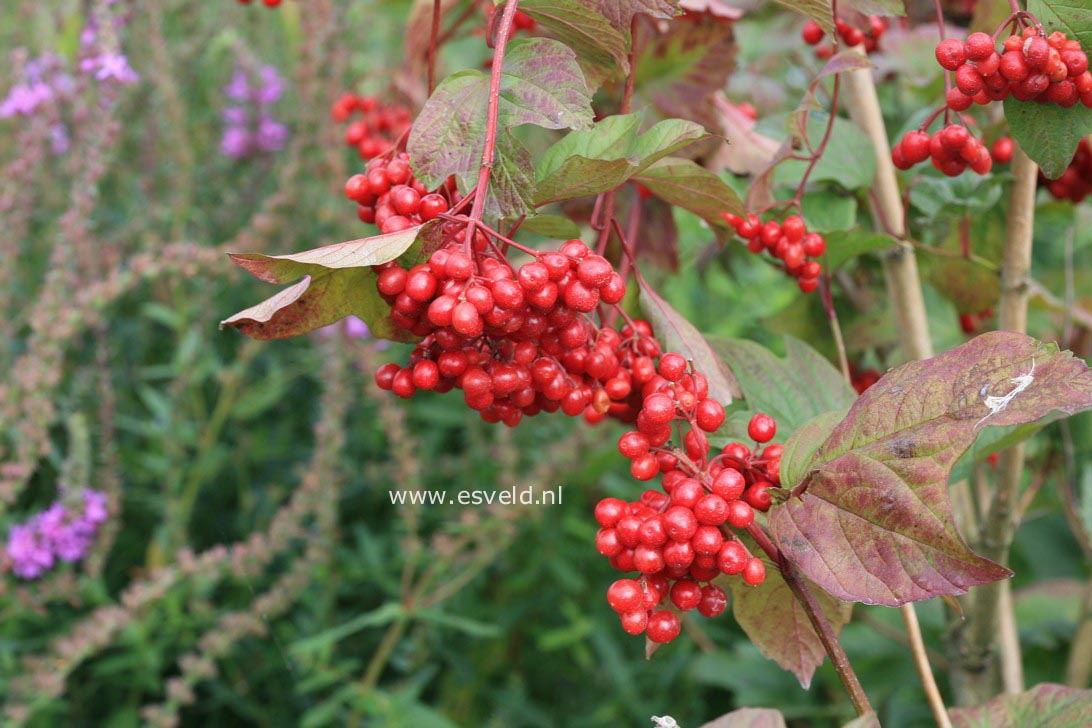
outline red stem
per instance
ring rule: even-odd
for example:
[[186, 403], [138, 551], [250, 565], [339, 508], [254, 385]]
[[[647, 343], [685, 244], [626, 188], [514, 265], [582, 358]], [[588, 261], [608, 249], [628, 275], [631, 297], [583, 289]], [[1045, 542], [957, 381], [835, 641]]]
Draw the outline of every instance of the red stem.
[[466, 231], [466, 242], [468, 246], [473, 242], [476, 224], [482, 220], [495, 154], [501, 82], [504, 58], [507, 44], [510, 37], [519, 0], [507, 0], [496, 38], [491, 72], [484, 147], [478, 181]]
[[[837, 114], [840, 84], [840, 75], [835, 74], [831, 100], [831, 107], [828, 119], [828, 123], [819, 146], [815, 151], [799, 183], [796, 194], [790, 203], [799, 211], [801, 207], [801, 199], [808, 180], [815, 167], [821, 158], [831, 138], [834, 124]], [[807, 119], [805, 116], [804, 127], [805, 137], [807, 132]]]
[[435, 86], [435, 66], [438, 44], [441, 9], [441, 0], [434, 0], [433, 5], [430, 43], [428, 51], [428, 76], [427, 80], [429, 96], [431, 96]]
[[859, 716], [874, 711], [830, 623], [807, 582], [797, 573], [792, 563], [786, 559], [757, 523], [752, 523], [747, 529], [748, 533], [777, 566], [786, 583], [803, 608], [816, 631]]

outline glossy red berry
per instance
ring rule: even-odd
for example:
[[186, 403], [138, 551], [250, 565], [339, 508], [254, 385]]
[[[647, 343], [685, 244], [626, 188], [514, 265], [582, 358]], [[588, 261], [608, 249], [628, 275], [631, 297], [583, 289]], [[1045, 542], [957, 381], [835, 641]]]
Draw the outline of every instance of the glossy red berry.
[[681, 633], [681, 625], [677, 616], [670, 611], [662, 610], [653, 614], [649, 617], [645, 632], [649, 640], [658, 643], [666, 643], [675, 639]]
[[766, 443], [773, 439], [776, 433], [776, 423], [772, 417], [763, 413], [758, 413], [753, 416], [748, 425], [748, 435], [754, 440], [759, 443]]
[[616, 581], [608, 588], [607, 595], [608, 604], [616, 612], [623, 613], [635, 610], [642, 605], [644, 598], [643, 591], [637, 581], [630, 579], [621, 579]]

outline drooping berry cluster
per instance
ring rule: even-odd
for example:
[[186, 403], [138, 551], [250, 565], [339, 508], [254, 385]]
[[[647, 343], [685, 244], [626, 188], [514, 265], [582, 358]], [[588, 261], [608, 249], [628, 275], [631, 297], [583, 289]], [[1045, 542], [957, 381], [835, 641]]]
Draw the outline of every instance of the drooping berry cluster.
[[1017, 100], [1056, 104], [1068, 108], [1079, 102], [1092, 109], [1092, 77], [1087, 56], [1077, 40], [1069, 40], [1064, 32], [1058, 31], [1045, 38], [1035, 26], [1029, 26], [1020, 34], [1013, 34], [1005, 40], [1001, 54], [996, 50], [993, 38], [984, 32], [972, 33], [965, 42], [952, 38], [944, 40], [937, 46], [935, 54], [938, 62], [946, 70], [955, 72], [955, 85], [947, 94], [947, 105], [959, 113], [974, 104], [986, 105], [991, 101], [1001, 101], [1011, 96]]
[[1066, 170], [1058, 179], [1049, 180], [1040, 172], [1040, 184], [1045, 186], [1053, 197], [1060, 200], [1067, 200], [1076, 204], [1084, 200], [1092, 191], [1092, 144], [1087, 136], [1080, 140], [1075, 154]]
[[[862, 29], [840, 18], [836, 20], [835, 30], [843, 43], [850, 47], [863, 44], [863, 49], [869, 54], [880, 51], [879, 41], [888, 29], [888, 19], [878, 16], [866, 16], [868, 25], [867, 29]], [[821, 44], [825, 37], [825, 31], [814, 21], [807, 21], [800, 36], [808, 44], [816, 47], [815, 53], [818, 58], [823, 59], [830, 58], [834, 52], [834, 43]]]
[[408, 154], [403, 152], [392, 157], [381, 157], [373, 159], [368, 163], [365, 173], [354, 175], [347, 180], [344, 190], [347, 197], [358, 204], [357, 213], [360, 220], [366, 223], [377, 225], [383, 234], [398, 232], [436, 218], [450, 209], [449, 197], [456, 195], [453, 185], [446, 185], [439, 191], [430, 193], [424, 185], [412, 175]]
[[560, 410], [571, 416], [583, 414], [593, 422], [610, 414], [625, 420], [636, 416], [630, 403], [639, 403], [639, 386], [655, 374], [652, 358], [660, 353], [647, 323], [637, 322], [618, 331], [595, 322], [592, 314], [600, 304], [616, 304], [625, 296], [625, 282], [606, 259], [593, 253], [581, 240], [568, 240], [558, 252], [541, 253], [515, 271], [504, 257], [487, 248], [487, 240], [479, 229], [469, 247], [459, 223], [444, 223], [449, 240], [424, 263], [407, 271], [393, 262], [378, 267], [377, 290], [392, 306], [392, 321], [401, 328], [423, 337], [404, 368], [392, 363], [380, 368], [375, 377], [380, 387], [409, 398], [419, 389], [443, 392], [456, 387], [463, 390], [466, 403], [486, 420], [514, 426], [525, 416]]
[[757, 215], [752, 214], [742, 217], [729, 213], [721, 213], [722, 218], [731, 225], [739, 236], [746, 239], [748, 250], [754, 253], [760, 253], [765, 250], [781, 261], [787, 274], [798, 279], [798, 286], [802, 292], [809, 293], [816, 290], [822, 267], [818, 259], [826, 249], [825, 239], [818, 233], [808, 232], [804, 219], [792, 214], [779, 223], [773, 219], [763, 223]]
[[409, 110], [400, 104], [384, 104], [372, 96], [359, 96], [350, 92], [344, 92], [332, 105], [331, 113], [334, 120], [340, 123], [348, 121], [356, 111], [360, 111], [363, 117], [351, 120], [346, 128], [344, 138], [347, 145], [356, 148], [362, 159], [371, 159], [388, 151], [397, 144], [409, 129], [412, 121]]
[[921, 129], [909, 131], [892, 150], [892, 161], [898, 169], [906, 170], [928, 159], [932, 161], [933, 166], [947, 176], [957, 176], [965, 171], [968, 167], [978, 174], [985, 175], [992, 169], [993, 159], [989, 150], [982, 141], [974, 136], [962, 124], [949, 124], [932, 135]]
[[[753, 450], [743, 443], [730, 443], [712, 458], [707, 433], [715, 431], [726, 418], [721, 404], [708, 398], [703, 376], [688, 371], [685, 359], [671, 352], [660, 358], [659, 375], [645, 384], [643, 404], [637, 418], [637, 429], [621, 435], [618, 450], [631, 460], [631, 473], [639, 480], [649, 480], [662, 472], [661, 490], [646, 490], [638, 501], [630, 503], [611, 497], [598, 502], [594, 513], [601, 528], [596, 535], [596, 546], [617, 571], [639, 573], [612, 583], [607, 593], [608, 604], [620, 615], [624, 631], [635, 635], [644, 632], [652, 642], [667, 643], [679, 635], [681, 625], [672, 608], [685, 612], [695, 609], [704, 616], [715, 617], [727, 609], [728, 595], [714, 580], [722, 576], [741, 576], [746, 584], [756, 585], [765, 581], [765, 563], [750, 551], [731, 529], [746, 529], [754, 522], [755, 510], [766, 511], [772, 502], [770, 488], [778, 488], [782, 445], [768, 444], [776, 432], [776, 422], [766, 414], [756, 414], [749, 423], [748, 434], [755, 442]], [[673, 423], [687, 430], [680, 448], [669, 446]]]

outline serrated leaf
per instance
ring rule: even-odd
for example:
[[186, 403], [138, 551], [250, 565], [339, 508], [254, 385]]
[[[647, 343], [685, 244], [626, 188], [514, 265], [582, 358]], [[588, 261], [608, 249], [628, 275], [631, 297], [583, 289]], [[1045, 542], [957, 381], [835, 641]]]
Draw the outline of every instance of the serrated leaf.
[[785, 728], [786, 724], [784, 717], [779, 710], [769, 708], [740, 708], [702, 725], [700, 728]]
[[[531, 210], [534, 191], [529, 152], [507, 131], [516, 125], [533, 124], [550, 129], [587, 129], [593, 120], [587, 86], [573, 51], [558, 41], [542, 38], [511, 42], [501, 78], [496, 156], [486, 209], [488, 217], [516, 217]], [[438, 86], [414, 123], [407, 146], [418, 178], [429, 188], [437, 187], [452, 174], [466, 190], [476, 182], [481, 165], [485, 139], [490, 76], [478, 71], [462, 71], [447, 78]]]
[[605, 17], [612, 26], [624, 34], [628, 44], [631, 23], [633, 16], [638, 13], [661, 19], [670, 19], [678, 14], [678, 0], [597, 0], [598, 11]]
[[642, 184], [658, 197], [671, 204], [690, 211], [715, 226], [729, 227], [719, 213], [728, 212], [738, 215], [744, 215], [742, 202], [733, 190], [715, 174], [688, 159], [669, 157], [660, 160], [633, 177], [636, 181]]
[[842, 409], [828, 412], [815, 416], [796, 429], [784, 444], [780, 467], [780, 479], [782, 487], [790, 489], [800, 484], [816, 459], [820, 448], [827, 439], [835, 426], [844, 419], [848, 409]]
[[1064, 173], [1074, 156], [1080, 139], [1092, 132], [1092, 110], [1080, 104], [1067, 109], [1053, 104], [1040, 104], [1033, 102], [1022, 102], [1010, 97], [1004, 101], [1005, 116], [1009, 123], [1011, 134], [1031, 159], [1038, 163], [1047, 178], [1056, 179]]
[[[973, 442], [981, 426], [1008, 426], [1033, 422], [1057, 411], [1069, 414], [1092, 408], [1092, 374], [1083, 361], [1024, 335], [1011, 332], [991, 332], [929, 360], [909, 363], [888, 373], [862, 395], [820, 449], [805, 493], [770, 510], [769, 529], [785, 555], [821, 587], [840, 599], [893, 606], [941, 595], [959, 595], [973, 586], [1009, 576], [1009, 570], [974, 554], [960, 536], [952, 515], [947, 485], [952, 465]], [[1002, 406], [987, 407], [985, 397], [1010, 395], [1022, 380], [1025, 385]], [[1035, 361], [1032, 380], [1013, 379], [1028, 375]]]
[[[775, 564], [748, 537], [743, 538], [751, 552], [762, 559], [766, 568], [766, 580], [756, 586], [751, 586], [738, 577], [718, 580], [731, 589], [733, 614], [735, 620], [762, 654], [795, 675], [803, 688], [808, 689], [815, 670], [825, 660], [826, 652], [803, 606], [794, 595]], [[850, 618], [852, 606], [812, 586], [816, 600], [830, 622], [834, 635], [838, 635]]]
[[692, 361], [695, 368], [706, 376], [709, 386], [709, 397], [727, 406], [741, 394], [739, 383], [732, 372], [723, 362], [702, 334], [669, 304], [652, 290], [642, 287], [640, 293], [641, 308], [666, 352], [673, 351]]
[[819, 353], [797, 339], [785, 336], [786, 358], [779, 358], [767, 349], [754, 342], [742, 339], [713, 339], [712, 344], [717, 354], [723, 358], [738, 380], [744, 397], [753, 411], [765, 412], [775, 419], [780, 433], [792, 433], [813, 417], [831, 410], [847, 408], [858, 398], [837, 369]]
[[615, 188], [660, 159], [708, 136], [700, 125], [679, 119], [661, 121], [639, 135], [641, 114], [609, 116], [598, 122], [592, 130], [572, 132], [552, 146], [542, 157], [537, 168], [537, 204], [541, 205], [556, 201], [599, 194]]
[[1075, 728], [1088, 725], [1092, 710], [1092, 690], [1083, 690], [1056, 684], [1042, 683], [1018, 695], [999, 695], [981, 706], [953, 708], [949, 713], [955, 728]]
[[580, 234], [579, 226], [569, 219], [558, 215], [538, 215], [527, 218], [520, 227], [520, 231], [528, 231], [545, 237], [564, 240], [578, 238]]
[[1044, 26], [1044, 30], [1048, 34], [1056, 30], [1062, 30], [1071, 38], [1078, 40], [1086, 52], [1092, 50], [1092, 8], [1080, 0], [1028, 0], [1028, 11], [1036, 16]]
[[830, 0], [775, 0], [778, 4], [782, 5], [803, 15], [818, 23], [825, 33], [831, 34], [835, 31]]
[[414, 341], [413, 335], [397, 326], [390, 319], [390, 306], [381, 297], [375, 287], [376, 276], [370, 267], [400, 258], [411, 265], [431, 253], [440, 242], [440, 221], [431, 221], [425, 224], [394, 233], [340, 243], [289, 255], [231, 254], [231, 259], [260, 280], [280, 284], [299, 281], [262, 302], [222, 321], [219, 328], [232, 327], [253, 338], [264, 340], [287, 338], [303, 334], [333, 323], [351, 314], [365, 320], [373, 336], [399, 341]]
[[602, 80], [628, 73], [629, 67], [626, 38], [619, 30], [615, 29], [595, 7], [595, 0], [524, 0], [520, 5], [520, 10], [533, 18], [574, 51], [583, 71], [590, 90], [594, 90]]

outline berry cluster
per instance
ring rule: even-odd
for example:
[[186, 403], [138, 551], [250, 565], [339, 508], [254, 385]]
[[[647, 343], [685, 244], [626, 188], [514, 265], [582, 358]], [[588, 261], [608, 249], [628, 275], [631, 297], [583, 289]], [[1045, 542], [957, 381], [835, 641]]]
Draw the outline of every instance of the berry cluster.
[[[683, 612], [695, 609], [704, 616], [715, 617], [727, 609], [728, 594], [713, 581], [722, 575], [739, 576], [748, 584], [757, 585], [766, 580], [765, 562], [752, 555], [731, 529], [746, 529], [754, 522], [756, 510], [765, 511], [772, 505], [770, 489], [778, 487], [782, 445], [767, 444], [776, 434], [776, 422], [766, 414], [756, 414], [749, 423], [748, 434], [756, 442], [753, 450], [742, 443], [730, 443], [711, 459], [707, 433], [715, 431], [726, 419], [722, 405], [706, 396], [704, 376], [687, 370], [686, 362], [679, 354], [665, 353], [659, 361], [658, 374], [643, 387], [646, 394], [636, 421], [637, 429], [621, 435], [618, 450], [631, 461], [631, 473], [639, 480], [648, 480], [662, 472], [661, 490], [646, 490], [637, 502], [628, 503], [616, 498], [605, 498], [596, 505], [595, 516], [601, 528], [596, 535], [596, 546], [618, 572], [639, 572], [638, 578], [623, 578], [613, 583], [607, 591], [608, 604], [620, 615], [624, 631], [634, 635], [644, 632], [652, 642], [667, 643], [679, 635], [681, 624], [671, 607]], [[669, 446], [673, 423], [688, 428], [680, 449]]]
[[627, 286], [608, 260], [595, 254], [580, 240], [568, 240], [558, 252], [541, 253], [515, 270], [502, 255], [487, 249], [487, 238], [478, 230], [471, 247], [466, 245], [466, 230], [457, 223], [445, 223], [446, 242], [426, 262], [407, 271], [393, 262], [377, 267], [379, 292], [392, 306], [393, 323], [423, 338], [412, 353], [406, 367], [388, 363], [376, 372], [378, 386], [409, 398], [419, 389], [442, 392], [462, 388], [466, 403], [486, 420], [514, 426], [525, 416], [560, 410], [571, 416], [583, 414], [593, 423], [610, 414], [624, 420], [634, 418], [640, 387], [655, 375], [652, 357], [661, 353], [647, 323], [635, 322], [619, 331], [596, 324], [591, 315], [601, 303], [615, 304], [622, 300]]
[[[344, 188], [345, 196], [358, 203], [357, 213], [360, 220], [366, 223], [377, 225], [383, 234], [398, 232], [436, 218], [450, 208], [448, 197], [438, 192], [429, 192], [422, 183], [413, 176], [408, 153], [402, 152], [392, 158], [384, 157], [372, 159], [368, 164], [365, 173], [354, 175], [347, 180]], [[455, 195], [454, 190], [449, 190], [448, 195]]]
[[[863, 45], [865, 52], [869, 54], [880, 51], [879, 42], [888, 28], [888, 19], [878, 16], [867, 16], [868, 29], [861, 29], [840, 18], [836, 20], [835, 32], [847, 46]], [[805, 25], [801, 34], [802, 39], [808, 44], [816, 47], [815, 53], [818, 58], [823, 59], [830, 58], [834, 53], [835, 48], [833, 43], [821, 44], [825, 36], [824, 30], [814, 21], [809, 20]]]
[[823, 254], [826, 248], [826, 241], [819, 233], [809, 233], [802, 218], [795, 215], [788, 216], [780, 223], [771, 219], [764, 224], [757, 215], [752, 214], [742, 217], [726, 212], [721, 214], [722, 218], [732, 226], [740, 237], [747, 239], [747, 248], [754, 253], [761, 253], [764, 249], [781, 261], [787, 274], [798, 279], [798, 286], [802, 292], [809, 293], [816, 290], [822, 268], [817, 258]]
[[949, 124], [932, 135], [921, 129], [909, 131], [892, 150], [892, 159], [897, 169], [906, 170], [927, 159], [931, 159], [933, 166], [947, 176], [958, 176], [969, 167], [978, 174], [985, 175], [992, 169], [993, 159], [990, 151], [983, 142], [974, 136], [961, 124]]
[[1064, 32], [1057, 31], [1044, 38], [1037, 27], [1031, 26], [1005, 39], [1001, 54], [996, 50], [994, 40], [989, 34], [981, 32], [972, 33], [965, 42], [952, 38], [942, 41], [935, 50], [936, 60], [946, 70], [955, 72], [955, 86], [947, 92], [947, 105], [954, 110], [961, 113], [973, 104], [982, 105], [1012, 97], [1018, 100], [1051, 103], [1068, 108], [1080, 102], [1092, 108], [1092, 75], [1089, 71], [1089, 61], [1078, 41], [1068, 39]]
[[331, 113], [334, 120], [340, 123], [347, 122], [356, 111], [362, 112], [362, 118], [352, 120], [346, 128], [344, 137], [347, 145], [356, 148], [362, 159], [371, 159], [386, 152], [396, 146], [409, 129], [412, 121], [409, 110], [402, 105], [382, 103], [372, 96], [358, 96], [350, 92], [344, 92], [332, 105]]
[[851, 363], [849, 369], [851, 384], [855, 391], [860, 394], [876, 383], [882, 377], [882, 373], [878, 370], [874, 368], [861, 369]]
[[1045, 186], [1053, 197], [1060, 200], [1067, 200], [1076, 204], [1084, 200], [1092, 191], [1092, 144], [1087, 136], [1080, 140], [1075, 155], [1066, 170], [1058, 179], [1049, 180], [1040, 171], [1040, 183]]

